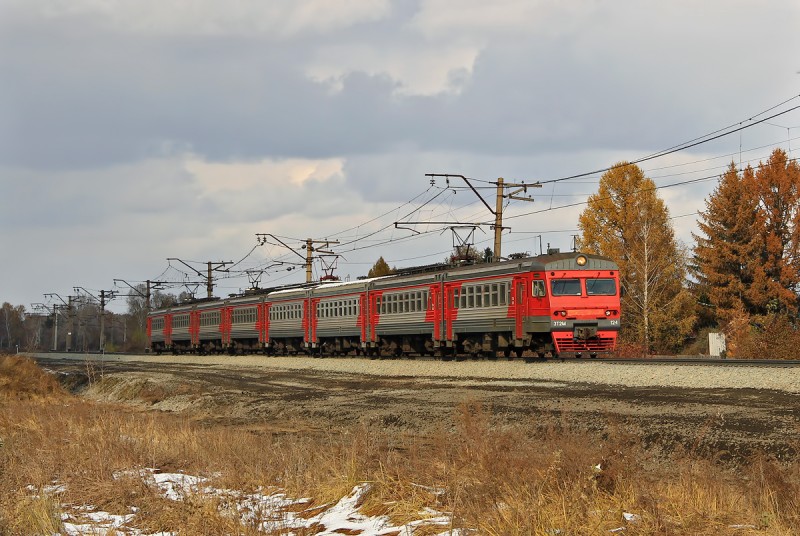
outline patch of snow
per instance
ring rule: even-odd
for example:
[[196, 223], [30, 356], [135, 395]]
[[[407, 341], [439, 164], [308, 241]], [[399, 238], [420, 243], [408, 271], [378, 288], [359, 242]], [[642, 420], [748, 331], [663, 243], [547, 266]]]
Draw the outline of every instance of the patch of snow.
[[636, 523], [640, 521], [641, 520], [641, 516], [631, 513], [623, 512], [623, 518], [628, 522], [632, 523]]
[[[152, 489], [168, 500], [181, 501], [194, 494], [203, 494], [221, 498], [221, 511], [229, 511], [239, 517], [243, 524], [257, 527], [259, 531], [288, 533], [309, 529], [322, 536], [332, 536], [343, 532], [368, 536], [381, 536], [392, 534], [412, 535], [422, 527], [439, 527], [446, 528], [452, 524], [452, 516], [427, 507], [419, 513], [421, 518], [400, 526], [394, 526], [388, 516], [366, 516], [358, 510], [371, 489], [370, 483], [363, 483], [354, 487], [350, 493], [334, 504], [329, 504], [298, 511], [297, 505], [307, 505], [312, 502], [310, 498], [293, 499], [278, 491], [266, 493], [261, 489], [249, 494], [236, 490], [221, 489], [207, 486], [208, 478], [177, 473], [160, 473], [154, 469], [148, 468], [134, 471], [115, 473], [114, 478], [130, 475], [137, 475]], [[92, 505], [65, 506], [68, 510], [61, 514], [64, 534], [68, 536], [126, 534], [132, 536], [173, 536], [173, 532], [147, 535], [134, 527], [139, 508], [132, 506], [129, 513], [120, 515], [99, 511]], [[441, 531], [440, 536], [467, 536], [468, 532], [460, 529]], [[66, 490], [65, 486], [54, 483], [54, 488], [60, 493]], [[429, 488], [432, 493], [437, 494], [444, 492], [437, 488]], [[30, 491], [38, 491], [31, 486]]]
[[170, 500], [177, 501], [182, 501], [188, 494], [197, 493], [199, 490], [198, 486], [202, 483], [207, 482], [207, 478], [187, 475], [180, 473], [152, 473], [149, 476], [161, 492], [164, 497]]

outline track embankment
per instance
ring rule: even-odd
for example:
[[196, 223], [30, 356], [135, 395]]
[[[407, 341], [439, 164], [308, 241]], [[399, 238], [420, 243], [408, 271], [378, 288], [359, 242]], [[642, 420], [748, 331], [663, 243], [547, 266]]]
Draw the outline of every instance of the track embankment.
[[628, 364], [623, 362], [560, 360], [526, 363], [521, 360], [514, 360], [446, 362], [431, 360], [400, 359], [394, 360], [373, 360], [362, 358], [326, 358], [247, 356], [212, 356], [130, 355], [68, 354], [45, 353], [34, 355], [38, 360], [69, 360], [90, 362], [96, 367], [104, 363], [131, 363], [154, 364], [158, 363], [215, 367], [306, 371], [390, 377], [436, 378], [446, 380], [488, 380], [537, 381], [567, 383], [582, 383], [632, 387], [668, 387], [694, 389], [761, 389], [800, 393], [800, 367], [727, 366], [706, 364], [699, 366], [694, 363], [665, 363], [661, 362]]

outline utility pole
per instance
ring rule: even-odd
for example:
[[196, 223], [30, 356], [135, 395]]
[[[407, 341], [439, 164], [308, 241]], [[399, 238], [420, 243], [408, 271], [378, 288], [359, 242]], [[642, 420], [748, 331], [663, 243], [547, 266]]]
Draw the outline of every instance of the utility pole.
[[77, 296], [68, 296], [67, 312], [68, 320], [68, 330], [67, 335], [65, 339], [65, 348], [66, 352], [70, 352], [71, 350], [72, 335], [75, 331], [75, 310], [73, 306], [73, 301], [77, 299]]
[[100, 312], [99, 327], [100, 331], [99, 336], [99, 351], [104, 354], [105, 348], [105, 304], [116, 297], [116, 293], [113, 291], [99, 290], [100, 298], [97, 297], [83, 287], [73, 287], [76, 292], [82, 291], [100, 304]]
[[213, 290], [214, 286], [213, 279], [213, 271], [225, 271], [224, 267], [231, 264], [234, 264], [233, 261], [222, 261], [216, 262], [210, 261], [206, 262], [207, 266], [206, 274], [204, 274], [181, 259], [175, 258], [167, 258], [168, 261], [175, 261], [179, 262], [194, 272], [199, 277], [204, 278], [206, 282], [207, 294], [207, 298], [213, 298]]
[[65, 340], [65, 352], [71, 352], [71, 336], [74, 329], [73, 300], [77, 300], [78, 296], [68, 296], [67, 301], [65, 301], [58, 293], [47, 293], [43, 295], [48, 298], [55, 297], [59, 299], [63, 305], [53, 304], [53, 309], [55, 317], [55, 326], [53, 350], [57, 350], [57, 333], [58, 325], [56, 312], [57, 310], [66, 309], [67, 313], [68, 331]]
[[274, 235], [267, 233], [257, 233], [256, 235], [259, 246], [267, 243], [267, 237], [271, 238], [303, 259], [306, 270], [306, 283], [311, 283], [313, 280], [313, 274], [312, 270], [313, 266], [314, 252], [326, 255], [337, 255], [333, 252], [326, 249], [321, 249], [314, 245], [320, 245], [324, 248], [329, 248], [330, 245], [339, 244], [337, 240], [327, 240], [307, 238], [301, 248], [306, 250], [306, 255], [304, 256], [299, 253], [293, 248]]
[[[498, 178], [496, 182], [490, 184], [496, 184], [496, 198], [495, 209], [493, 209], [470, 182], [470, 179], [462, 175], [454, 174], [447, 174], [427, 173], [426, 176], [431, 177], [457, 177], [462, 179], [495, 217], [494, 227], [494, 251], [493, 258], [494, 262], [501, 262], [501, 240], [503, 228], [503, 199], [526, 201], [531, 202], [535, 201], [530, 196], [522, 197], [518, 195], [521, 192], [527, 193], [527, 188], [539, 188], [543, 185], [539, 183], [506, 183], [503, 177]], [[516, 188], [516, 190], [506, 192], [506, 188]]]
[[322, 247], [327, 248], [332, 244], [339, 244], [339, 241], [316, 240], [308, 238], [305, 245], [303, 246], [306, 251], [306, 282], [309, 283], [313, 280], [312, 270], [313, 254], [315, 252], [326, 255], [337, 255], [332, 251], [326, 250], [314, 247], [316, 243], [322, 245]]
[[[127, 281], [123, 279], [113, 279], [115, 284], [119, 282], [123, 283], [139, 296], [145, 299], [144, 307], [146, 314], [150, 312], [152, 307], [151, 300], [152, 292], [158, 290], [162, 290], [167, 283], [164, 281], [156, 281], [146, 280], [146, 289], [144, 294], [136, 287], [132, 285]], [[133, 296], [129, 294], [128, 296]]]
[[58, 329], [58, 321], [57, 304], [53, 304], [51, 314], [50, 308], [46, 304], [37, 302], [32, 304], [34, 311], [40, 312], [43, 310], [46, 312], [48, 317], [52, 314], [54, 318], [53, 345], [52, 351], [57, 351]]

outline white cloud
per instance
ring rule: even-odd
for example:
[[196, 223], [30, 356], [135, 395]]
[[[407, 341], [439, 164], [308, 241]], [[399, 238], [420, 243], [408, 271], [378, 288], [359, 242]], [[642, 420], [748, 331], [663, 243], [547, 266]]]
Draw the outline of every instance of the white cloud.
[[306, 68], [306, 73], [312, 80], [328, 84], [336, 91], [343, 89], [343, 81], [346, 76], [354, 72], [361, 72], [375, 76], [387, 75], [397, 84], [395, 95], [435, 95], [441, 93], [459, 93], [472, 72], [475, 60], [479, 52], [478, 47], [449, 44], [411, 44], [401, 47], [386, 47], [378, 49], [364, 43], [344, 45], [333, 45], [320, 47]]
[[276, 188], [283, 189], [287, 183], [298, 187], [309, 181], [327, 181], [334, 177], [341, 176], [345, 162], [343, 158], [336, 158], [316, 160], [308, 159], [266, 159], [249, 162], [211, 162], [196, 155], [192, 155], [186, 158], [186, 168], [203, 189], [203, 195], [209, 197], [224, 193], [252, 195], [268, 195]]

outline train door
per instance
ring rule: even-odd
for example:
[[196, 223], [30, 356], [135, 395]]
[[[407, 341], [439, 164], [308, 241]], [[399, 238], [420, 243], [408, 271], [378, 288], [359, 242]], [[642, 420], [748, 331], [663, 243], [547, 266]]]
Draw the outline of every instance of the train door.
[[444, 339], [447, 341], [453, 341], [454, 330], [453, 326], [456, 319], [457, 319], [456, 296], [459, 289], [459, 284], [444, 284], [443, 316], [444, 318]]
[[220, 323], [219, 328], [221, 335], [221, 340], [223, 345], [228, 345], [231, 343], [232, 327], [232, 321], [233, 307], [222, 307], [220, 311]]
[[377, 341], [376, 329], [380, 318], [380, 309], [382, 297], [381, 293], [371, 292], [369, 293], [368, 324], [369, 322], [368, 338], [368, 342], [373, 343]]
[[259, 305], [257, 311], [258, 316], [256, 326], [258, 333], [258, 339], [261, 344], [268, 347], [269, 339], [269, 319], [271, 302], [266, 302]]
[[164, 345], [168, 347], [172, 345], [172, 323], [173, 315], [169, 313], [164, 316], [164, 337], [165, 341]]
[[191, 345], [195, 346], [199, 346], [200, 342], [200, 338], [199, 334], [200, 330], [200, 312], [194, 309], [189, 313], [190, 317], [190, 323], [189, 328]]
[[307, 346], [315, 347], [317, 342], [316, 334], [318, 321], [317, 316], [317, 305], [320, 300], [309, 297], [304, 300], [304, 336]]
[[512, 281], [511, 296], [511, 302], [514, 313], [515, 336], [515, 345], [521, 345], [524, 334], [523, 321], [526, 311], [527, 304], [526, 281], [524, 277], [520, 276], [515, 276]]
[[307, 347], [310, 342], [311, 319], [310, 304], [310, 298], [304, 298], [302, 302], [302, 316], [301, 323], [303, 335], [303, 342]]
[[359, 294], [358, 305], [357, 325], [360, 329], [360, 335], [362, 347], [366, 347], [366, 343], [368, 342], [368, 332], [370, 324], [368, 320], [368, 300], [369, 292]]
[[442, 289], [441, 285], [437, 284], [430, 288], [430, 298], [429, 308], [432, 313], [434, 347], [439, 346], [444, 338], [444, 318], [442, 304]]

